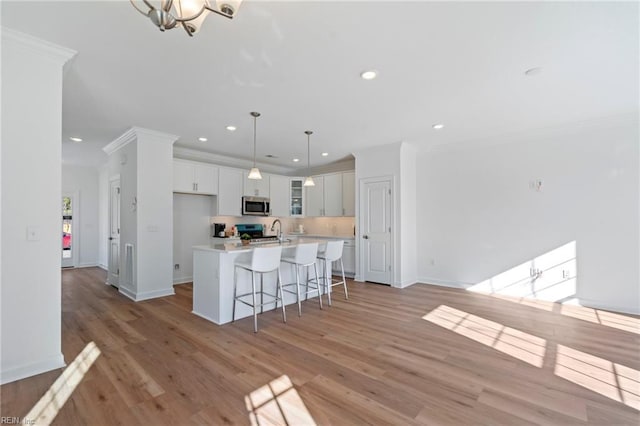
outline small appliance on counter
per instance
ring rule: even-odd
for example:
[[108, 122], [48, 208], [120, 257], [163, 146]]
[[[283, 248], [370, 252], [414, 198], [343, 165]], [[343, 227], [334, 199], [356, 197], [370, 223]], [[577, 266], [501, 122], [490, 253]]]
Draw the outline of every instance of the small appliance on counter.
[[242, 236], [243, 234], [247, 234], [251, 236], [251, 242], [274, 241], [278, 241], [277, 236], [264, 236], [264, 226], [261, 224], [237, 224], [236, 226], [239, 236]]
[[213, 223], [212, 226], [212, 237], [225, 237], [225, 232], [226, 224], [222, 223]]

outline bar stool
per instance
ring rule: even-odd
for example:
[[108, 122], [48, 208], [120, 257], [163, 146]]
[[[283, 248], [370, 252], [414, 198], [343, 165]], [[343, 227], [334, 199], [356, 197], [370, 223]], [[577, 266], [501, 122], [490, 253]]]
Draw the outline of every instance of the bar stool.
[[[300, 267], [307, 267], [307, 277], [305, 285], [305, 301], [309, 294], [317, 291], [319, 301], [320, 309], [322, 309], [321, 289], [318, 278], [318, 274], [316, 261], [316, 257], [318, 253], [318, 243], [306, 243], [297, 245], [292, 256], [286, 256], [282, 257], [281, 262], [290, 264], [295, 267], [296, 277], [296, 283], [283, 284], [283, 291], [297, 295], [298, 313], [301, 317], [300, 277]], [[314, 266], [315, 281], [310, 280], [309, 275], [309, 267]], [[285, 287], [296, 285], [296, 291], [289, 290]], [[309, 290], [309, 282], [315, 282], [316, 286]]]
[[[254, 332], [258, 332], [257, 321], [257, 307], [261, 306], [261, 312], [264, 305], [263, 300], [264, 295], [274, 298], [266, 304], [275, 302], [274, 310], [277, 309], [277, 304], [279, 300], [282, 304], [282, 308], [283, 322], [286, 322], [286, 315], [283, 297], [282, 285], [279, 266], [282, 252], [282, 246], [275, 247], [266, 247], [254, 248], [250, 259], [240, 257], [235, 261], [234, 268], [234, 295], [232, 321], [235, 321], [236, 301], [243, 303], [253, 308], [254, 324]], [[252, 280], [252, 292], [238, 295], [237, 290], [238, 269], [242, 269], [251, 272]], [[280, 296], [264, 292], [262, 286], [263, 274], [277, 271], [277, 285], [276, 292], [279, 292]], [[261, 274], [261, 287], [259, 292], [256, 291], [256, 287], [255, 276], [257, 272]], [[242, 299], [242, 297], [252, 296], [252, 304]], [[256, 303], [256, 295], [260, 293], [260, 303]]]
[[[318, 259], [324, 263], [323, 274], [321, 278], [327, 294], [329, 307], [331, 304], [331, 287], [342, 284], [344, 287], [345, 295], [345, 299], [348, 299], [348, 293], [344, 271], [342, 257], [344, 242], [343, 240], [331, 240], [327, 242], [325, 250], [318, 253]], [[342, 280], [334, 280], [330, 272], [331, 263], [339, 260], [340, 262], [342, 276]]]

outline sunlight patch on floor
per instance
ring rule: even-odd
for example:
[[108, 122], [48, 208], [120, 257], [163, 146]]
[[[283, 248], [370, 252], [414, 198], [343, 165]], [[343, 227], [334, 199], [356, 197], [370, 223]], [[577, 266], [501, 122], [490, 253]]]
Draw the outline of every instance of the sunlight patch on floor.
[[640, 319], [632, 317], [601, 310], [579, 306], [574, 306], [566, 304], [563, 304], [561, 310], [562, 315], [569, 316], [578, 319], [602, 325], [637, 334], [640, 334]]
[[557, 354], [555, 370], [556, 375], [606, 397], [624, 404], [640, 411], [640, 371], [562, 345], [557, 345]]
[[437, 325], [438, 325], [518, 359], [536, 367], [542, 367], [546, 349], [546, 340], [480, 317], [445, 305], [441, 305], [422, 318]]
[[63, 372], [38, 402], [24, 418], [37, 425], [44, 424], [50, 424], [98, 357], [102, 353], [94, 342], [90, 342], [83, 350]]
[[277, 425], [307, 425], [311, 426], [316, 424], [314, 420], [292, 383], [288, 376], [284, 375], [255, 390], [245, 397], [245, 404], [248, 411], [252, 426]]

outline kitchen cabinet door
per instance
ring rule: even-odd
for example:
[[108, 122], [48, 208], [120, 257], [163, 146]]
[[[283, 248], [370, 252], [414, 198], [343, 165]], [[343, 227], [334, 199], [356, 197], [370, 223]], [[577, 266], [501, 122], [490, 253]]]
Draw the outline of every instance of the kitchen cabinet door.
[[346, 172], [342, 174], [342, 210], [343, 208], [342, 216], [355, 216], [355, 172]]
[[195, 175], [194, 179], [196, 186], [196, 193], [203, 194], [216, 195], [218, 192], [218, 167], [206, 164], [197, 164], [195, 167]]
[[324, 178], [320, 176], [318, 177], [314, 177], [315, 186], [310, 186], [306, 187], [305, 196], [305, 201], [306, 205], [305, 212], [305, 216], [310, 217], [315, 217], [324, 216]]
[[179, 161], [173, 160], [173, 192], [191, 193], [195, 192], [194, 171], [195, 167], [193, 163]]
[[269, 188], [271, 207], [271, 215], [277, 217], [285, 217], [289, 216], [289, 178], [284, 176], [272, 175], [269, 181]]
[[217, 211], [219, 216], [241, 216], [242, 211], [241, 209], [243, 189], [243, 185], [244, 173], [242, 169], [220, 168], [219, 173], [219, 180], [220, 182], [217, 199]]
[[323, 216], [343, 216], [342, 203], [342, 173], [324, 175], [324, 199]]
[[244, 175], [243, 188], [243, 195], [248, 196], [270, 197], [270, 175], [265, 173], [261, 173], [262, 177], [260, 180], [248, 179], [249, 171], [245, 171]]

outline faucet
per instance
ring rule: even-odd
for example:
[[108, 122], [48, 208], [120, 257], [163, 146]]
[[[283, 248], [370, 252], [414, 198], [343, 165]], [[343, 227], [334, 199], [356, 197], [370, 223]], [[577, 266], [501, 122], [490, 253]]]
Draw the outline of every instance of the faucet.
[[282, 242], [283, 241], [282, 226], [282, 225], [279, 219], [275, 219], [272, 224], [270, 230], [272, 231], [276, 230], [275, 229], [276, 222], [279, 226], [279, 227], [277, 235], [278, 241]]

